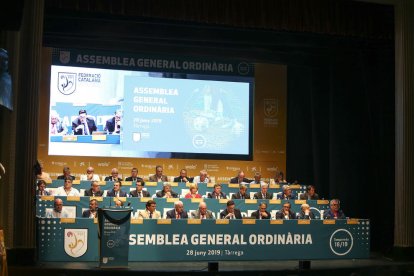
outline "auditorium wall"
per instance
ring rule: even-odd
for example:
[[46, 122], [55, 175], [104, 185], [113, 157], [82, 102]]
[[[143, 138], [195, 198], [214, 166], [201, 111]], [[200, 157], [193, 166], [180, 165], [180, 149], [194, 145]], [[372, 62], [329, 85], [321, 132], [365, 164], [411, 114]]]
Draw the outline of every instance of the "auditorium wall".
[[[227, 182], [230, 178], [235, 176], [239, 170], [245, 170], [247, 178], [253, 178], [254, 171], [260, 171], [263, 178], [272, 178], [279, 171], [286, 172], [286, 124], [287, 72], [286, 65], [257, 63], [255, 65], [254, 112], [253, 145], [253, 161], [187, 159], [134, 158], [118, 158], [66, 156], [53, 156], [48, 154], [48, 138], [50, 82], [51, 48], [44, 48], [42, 58], [42, 72], [40, 98], [39, 103], [38, 158], [43, 164], [44, 170], [50, 174], [53, 179], [62, 174], [62, 168], [66, 166], [70, 167], [72, 174], [78, 177], [86, 172], [88, 166], [94, 167], [96, 173], [102, 176], [110, 175], [111, 168], [118, 168], [120, 174], [124, 177], [129, 176], [132, 167], [138, 167], [139, 175], [145, 178], [154, 173], [156, 165], [163, 165], [165, 175], [172, 176], [177, 176], [181, 168], [186, 168], [189, 176], [196, 176], [201, 169], [206, 169], [211, 177], [217, 182]], [[275, 112], [268, 112], [271, 106]]]

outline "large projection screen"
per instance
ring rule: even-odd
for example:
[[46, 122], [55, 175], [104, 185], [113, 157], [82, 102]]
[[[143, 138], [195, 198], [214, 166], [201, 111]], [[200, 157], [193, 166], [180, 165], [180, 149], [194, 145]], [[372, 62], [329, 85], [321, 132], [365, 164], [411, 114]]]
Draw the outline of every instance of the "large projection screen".
[[[93, 55], [86, 56], [79, 54], [75, 59], [82, 62], [76, 66], [50, 65], [50, 92], [49, 155], [111, 157], [182, 158], [227, 159], [252, 160], [253, 98], [253, 77], [249, 74], [241, 75], [233, 69], [231, 62], [219, 62], [223, 68], [214, 70], [212, 66], [218, 62], [208, 62], [163, 60], [158, 67], [158, 59], [148, 61], [133, 57], [127, 62], [143, 66], [147, 64], [147, 68], [153, 63], [159, 71], [141, 71], [142, 67], [130, 66], [128, 70], [121, 70], [113, 65], [109, 54]], [[190, 67], [179, 74], [172, 72], [178, 68]], [[83, 63], [84, 59], [88, 60], [89, 67]], [[116, 123], [116, 131], [111, 128]]]

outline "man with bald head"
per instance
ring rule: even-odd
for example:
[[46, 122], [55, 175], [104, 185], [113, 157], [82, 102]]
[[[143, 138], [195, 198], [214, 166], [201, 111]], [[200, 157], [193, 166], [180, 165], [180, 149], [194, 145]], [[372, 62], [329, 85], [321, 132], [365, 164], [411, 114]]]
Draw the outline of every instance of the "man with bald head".
[[201, 202], [200, 201], [198, 210], [191, 212], [191, 217], [195, 219], [212, 219], [214, 218], [212, 213], [211, 211], [207, 209], [207, 205], [205, 202]]
[[111, 176], [109, 176], [105, 177], [104, 181], [119, 181], [123, 180], [119, 177], [118, 169], [117, 168], [113, 168], [111, 171]]
[[175, 219], [186, 219], [188, 218], [188, 214], [187, 213], [184, 209], [183, 204], [181, 201], [176, 201], [174, 204], [174, 209], [171, 210], [166, 213], [166, 218]]
[[63, 203], [62, 199], [58, 198], [57, 197], [54, 201], [54, 206], [53, 210], [47, 210], [46, 213], [46, 218], [67, 218], [70, 216], [65, 212], [63, 210]]

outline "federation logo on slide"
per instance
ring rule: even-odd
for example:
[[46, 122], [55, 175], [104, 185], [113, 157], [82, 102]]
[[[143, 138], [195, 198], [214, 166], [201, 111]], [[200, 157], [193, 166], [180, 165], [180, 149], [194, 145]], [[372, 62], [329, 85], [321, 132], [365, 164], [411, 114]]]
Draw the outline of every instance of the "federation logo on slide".
[[58, 72], [58, 89], [61, 93], [65, 95], [69, 95], [76, 91], [76, 73]]
[[88, 230], [89, 229], [65, 229], [64, 240], [64, 248], [66, 253], [70, 256], [76, 258], [80, 257], [85, 254], [87, 250]]
[[339, 256], [343, 256], [348, 254], [351, 250], [353, 246], [353, 237], [351, 233], [348, 230], [344, 229], [339, 229], [335, 231], [331, 234], [330, 241], [330, 248], [333, 253]]

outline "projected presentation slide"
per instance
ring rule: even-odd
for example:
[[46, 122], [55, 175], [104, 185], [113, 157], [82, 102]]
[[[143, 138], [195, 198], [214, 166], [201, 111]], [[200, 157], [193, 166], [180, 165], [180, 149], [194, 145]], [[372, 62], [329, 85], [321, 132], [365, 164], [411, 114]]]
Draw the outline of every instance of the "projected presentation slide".
[[164, 73], [144, 72], [61, 66], [51, 66], [49, 137], [49, 155], [56, 155], [126, 157], [167, 157], [187, 158], [195, 154], [231, 155], [246, 156], [250, 155], [251, 133], [252, 82], [251, 78], [214, 76], [184, 75], [188, 78], [167, 78]]

